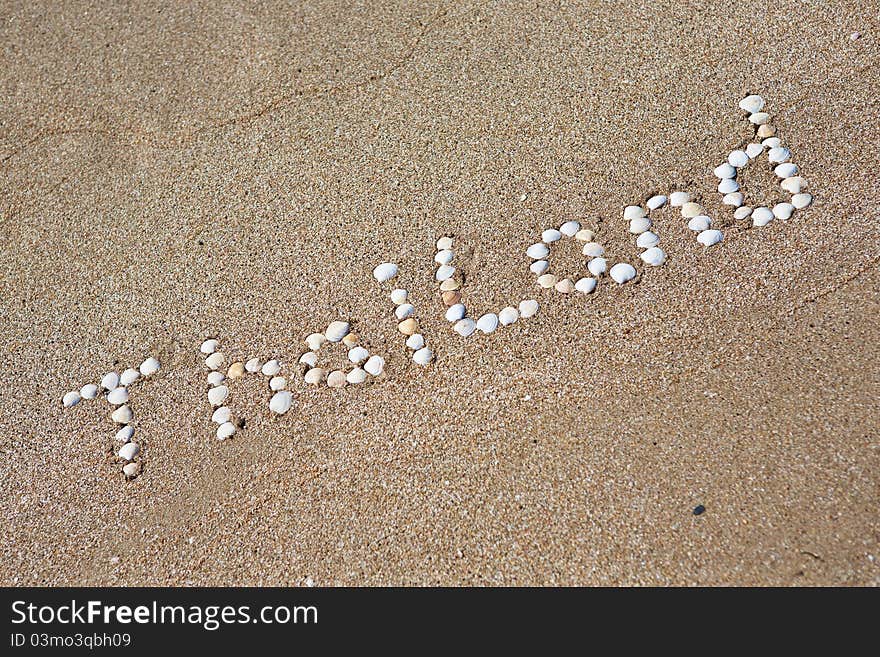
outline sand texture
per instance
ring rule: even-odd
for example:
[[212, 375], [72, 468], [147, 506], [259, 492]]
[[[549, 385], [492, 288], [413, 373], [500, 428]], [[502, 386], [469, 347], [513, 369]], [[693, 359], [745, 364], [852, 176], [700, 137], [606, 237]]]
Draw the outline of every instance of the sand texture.
[[[0, 503], [0, 584], [552, 585], [877, 585], [880, 581], [880, 220], [880, 9], [876, 3], [818, 2], [304, 2], [288, 3], [5, 3], [0, 22]], [[759, 92], [816, 199], [812, 207], [758, 230], [730, 229], [721, 245], [703, 249], [674, 212], [659, 216], [669, 262], [623, 287], [604, 283], [590, 298], [538, 290], [524, 251], [544, 229], [574, 218], [597, 229], [610, 252], [635, 260], [622, 209], [655, 193], [684, 187], [721, 215], [712, 169], [753, 133], [736, 102]], [[293, 385], [294, 407], [285, 417], [271, 417], [265, 381], [247, 378], [232, 391], [247, 428], [225, 443], [215, 439], [199, 343], [213, 335], [231, 359], [273, 356], [295, 365], [305, 336], [342, 317], [388, 361], [383, 381], [340, 391]], [[145, 439], [144, 472], [132, 482], [121, 477], [107, 404], [100, 400], [62, 410], [62, 394], [152, 355], [161, 358], [163, 370], [131, 393], [137, 433]], [[454, 235], [469, 302], [488, 311], [531, 296], [543, 303], [537, 317], [488, 336], [460, 339], [443, 319], [431, 258], [440, 235]], [[398, 262], [437, 362], [415, 367], [396, 330], [391, 303], [370, 272], [383, 259]], [[757, 171], [742, 180], [748, 196], [772, 202], [778, 195], [772, 175]], [[570, 242], [554, 254], [554, 268], [576, 272], [584, 263]]]

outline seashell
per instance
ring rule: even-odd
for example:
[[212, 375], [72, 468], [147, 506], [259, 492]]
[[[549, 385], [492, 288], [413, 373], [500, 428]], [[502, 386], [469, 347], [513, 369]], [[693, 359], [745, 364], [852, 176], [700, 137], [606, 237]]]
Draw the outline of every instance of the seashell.
[[461, 294], [456, 291], [447, 291], [442, 293], [441, 297], [445, 306], [449, 307], [461, 302]]
[[248, 360], [245, 364], [245, 368], [247, 372], [254, 373], [259, 372], [262, 366], [262, 361], [257, 358], [253, 358]]
[[596, 288], [598, 282], [596, 278], [585, 277], [578, 280], [575, 284], [575, 289], [579, 292], [586, 294], [592, 293]]
[[327, 341], [326, 337], [322, 334], [318, 333], [313, 333], [306, 337], [305, 341], [308, 347], [313, 351], [319, 350], [322, 345]]
[[208, 339], [203, 342], [200, 347], [200, 353], [207, 355], [213, 354], [217, 350], [218, 346], [218, 341], [215, 339]]
[[560, 240], [562, 236], [561, 232], [555, 229], [547, 229], [542, 232], [541, 238], [544, 243], [549, 244]]
[[304, 376], [305, 383], [311, 385], [318, 385], [323, 382], [326, 375], [326, 370], [317, 367], [308, 370]]
[[449, 264], [454, 258], [454, 252], [448, 249], [437, 252], [434, 257], [434, 261], [438, 264], [443, 265]]
[[716, 177], [720, 179], [731, 178], [735, 178], [737, 171], [735, 167], [728, 163], [723, 163], [714, 169], [713, 172]]
[[660, 241], [659, 237], [654, 232], [648, 231], [639, 235], [636, 241], [637, 247], [642, 248], [648, 248], [656, 246]]
[[428, 347], [424, 347], [414, 352], [413, 357], [413, 361], [420, 365], [426, 365], [430, 363], [433, 358], [433, 353]]
[[655, 195], [647, 200], [646, 205], [649, 210], [655, 210], [665, 205], [667, 201], [667, 197], [664, 195]]
[[805, 178], [798, 176], [784, 178], [780, 184], [782, 189], [792, 194], [797, 194], [801, 192], [806, 183]]
[[476, 323], [471, 318], [464, 318], [455, 323], [453, 330], [463, 337], [469, 337], [476, 329]]
[[706, 215], [698, 215], [689, 220], [687, 225], [690, 230], [698, 232], [708, 229], [711, 225], [711, 219]]
[[762, 139], [772, 137], [776, 135], [776, 128], [768, 124], [764, 124], [758, 127], [757, 136]]
[[536, 243], [527, 248], [526, 252], [529, 257], [535, 260], [539, 260], [545, 258], [549, 253], [549, 248], [545, 244], [541, 243]]
[[636, 271], [634, 267], [627, 263], [618, 263], [611, 267], [609, 274], [612, 279], [619, 284], [623, 284], [633, 279], [636, 275]]
[[350, 325], [348, 322], [336, 320], [330, 323], [327, 328], [324, 334], [328, 341], [335, 343], [339, 342], [350, 332]]
[[752, 208], [748, 206], [740, 206], [735, 210], [734, 215], [734, 219], [740, 220], [744, 219], [751, 215], [752, 211]]
[[754, 159], [763, 152], [764, 148], [760, 143], [752, 143], [748, 144], [745, 150], [746, 153], [750, 159]]
[[278, 415], [283, 415], [289, 410], [292, 404], [292, 393], [289, 391], [277, 391], [272, 397], [269, 403], [269, 407], [272, 412]]
[[225, 359], [223, 352], [215, 352], [208, 356], [205, 361], [205, 365], [211, 370], [216, 370], [224, 363]]
[[405, 303], [398, 306], [395, 310], [395, 315], [398, 320], [403, 320], [410, 317], [414, 314], [415, 309], [413, 305], [408, 303]]
[[367, 377], [367, 373], [361, 368], [355, 368], [346, 375], [346, 381], [350, 384], [356, 384], [363, 383]]
[[506, 307], [498, 313], [499, 323], [503, 326], [507, 326], [516, 322], [519, 317], [519, 313], [518, 310], [512, 307]]
[[122, 469], [124, 475], [129, 479], [137, 477], [139, 475], [141, 468], [140, 463], [136, 462], [129, 462], [124, 465]]
[[334, 388], [341, 388], [346, 386], [347, 382], [345, 374], [342, 370], [335, 370], [330, 373], [327, 378], [327, 386]]
[[749, 116], [749, 120], [752, 124], [757, 125], [761, 125], [765, 124], [769, 122], [771, 117], [768, 113], [764, 112], [755, 112]]
[[394, 304], [398, 305], [402, 304], [406, 302], [408, 298], [408, 291], [399, 288], [392, 291], [390, 295], [391, 300]]
[[583, 255], [590, 257], [599, 257], [603, 256], [605, 252], [604, 247], [600, 244], [596, 242], [588, 242], [583, 245], [582, 251]]
[[574, 237], [578, 241], [585, 242], [589, 242], [594, 240], [595, 234], [593, 230], [587, 229], [582, 229], [576, 233]]
[[775, 218], [774, 217], [773, 213], [769, 208], [761, 206], [754, 209], [751, 214], [753, 226], [761, 227], [766, 225]]
[[398, 272], [398, 267], [395, 263], [381, 263], [381, 264], [374, 268], [373, 275], [378, 282], [386, 282], [395, 276]]
[[404, 335], [409, 336], [417, 332], [418, 328], [418, 324], [414, 318], [411, 317], [404, 320], [398, 324], [398, 331]]
[[539, 260], [532, 263], [529, 268], [531, 272], [537, 275], [543, 274], [549, 267], [549, 262], [546, 260]]
[[63, 407], [71, 407], [75, 405], [80, 402], [81, 398], [80, 392], [76, 391], [70, 391], [63, 396], [62, 401]]
[[723, 238], [721, 231], [713, 229], [701, 231], [697, 236], [697, 241], [704, 246], [710, 246], [720, 242]]
[[477, 329], [486, 334], [494, 332], [498, 325], [499, 321], [497, 315], [493, 313], [488, 313], [483, 315], [477, 320], [476, 325]]
[[451, 265], [441, 265], [437, 270], [435, 274], [436, 280], [441, 282], [451, 278], [455, 272], [455, 268]]
[[650, 228], [652, 224], [651, 220], [646, 217], [642, 217], [631, 220], [629, 226], [629, 232], [633, 234], [640, 234], [646, 231]]
[[793, 213], [795, 209], [792, 203], [779, 203], [774, 206], [772, 210], [774, 216], [779, 219], [786, 220], [790, 218]]
[[238, 361], [239, 362], [232, 363], [228, 369], [226, 376], [230, 379], [236, 379], [240, 378], [244, 375], [245, 371], [245, 367], [242, 362]]
[[451, 237], [445, 236], [438, 239], [436, 246], [437, 250], [442, 250], [451, 249], [453, 246], [453, 238]]
[[407, 347], [413, 350], [417, 350], [423, 347], [425, 343], [424, 337], [420, 333], [415, 333], [407, 338], [405, 343]]
[[134, 459], [140, 451], [140, 448], [138, 444], [133, 442], [129, 442], [120, 447], [118, 452], [118, 456], [126, 461], [130, 461]]
[[378, 376], [383, 372], [385, 364], [385, 360], [381, 357], [377, 355], [372, 355], [366, 362], [362, 368], [369, 374], [373, 376]]
[[347, 347], [351, 348], [359, 344], [359, 337], [357, 334], [349, 333], [342, 339], [342, 344]]
[[132, 437], [134, 432], [134, 428], [130, 425], [126, 425], [119, 429], [113, 439], [122, 443], [126, 443], [130, 441]]
[[762, 140], [761, 144], [769, 150], [781, 146], [781, 140], [777, 137], [771, 137], [766, 139]]
[[299, 363], [306, 365], [309, 367], [313, 367], [316, 365], [318, 358], [317, 354], [314, 352], [307, 352], [299, 358]]
[[669, 194], [669, 200], [670, 206], [675, 207], [681, 207], [686, 203], [690, 201], [690, 196], [687, 192], [677, 191]]
[[268, 361], [263, 365], [261, 369], [261, 373], [266, 376], [274, 376], [279, 373], [281, 369], [281, 363], [277, 360], [273, 359]]
[[665, 262], [666, 256], [663, 250], [658, 247], [652, 247], [640, 254], [640, 258], [647, 264], [653, 266], [660, 266]]
[[631, 220], [644, 217], [646, 216], [646, 212], [644, 208], [635, 205], [631, 205], [625, 207], [623, 215], [625, 220], [631, 221]]
[[102, 377], [100, 384], [102, 388], [109, 391], [114, 389], [118, 387], [119, 383], [119, 376], [114, 372], [109, 372]]
[[221, 385], [216, 387], [209, 389], [207, 395], [209, 401], [213, 407], [221, 406], [228, 396], [228, 387], [224, 385]]
[[446, 320], [450, 322], [455, 322], [463, 318], [466, 313], [466, 309], [464, 305], [460, 303], [451, 306], [446, 310], [445, 315]]
[[780, 164], [789, 160], [791, 155], [790, 151], [786, 148], [779, 146], [771, 149], [768, 153], [768, 159], [771, 163]]
[[276, 391], [283, 390], [286, 386], [287, 382], [286, 378], [279, 376], [275, 376], [270, 379], [269, 383], [269, 387], [272, 391]]
[[572, 237], [579, 231], [581, 227], [578, 221], [569, 221], [564, 223], [560, 226], [559, 230], [564, 236], [568, 237]]
[[783, 163], [774, 168], [774, 173], [780, 178], [784, 179], [795, 176], [798, 172], [798, 167], [794, 163], [786, 162], [788, 163]]
[[565, 294], [571, 293], [574, 289], [573, 284], [570, 279], [566, 278], [557, 282], [554, 286], [554, 289], [559, 292]]
[[131, 420], [133, 416], [132, 412], [129, 406], [123, 405], [114, 410], [111, 416], [112, 421], [118, 424], [128, 424]]
[[520, 302], [518, 306], [520, 317], [527, 318], [534, 316], [539, 311], [539, 304], [536, 300], [528, 299]]
[[127, 368], [120, 376], [120, 386], [128, 386], [138, 380], [140, 374], [138, 370], [131, 368]]
[[761, 96], [752, 94], [745, 97], [739, 103], [739, 107], [743, 110], [751, 114], [760, 111], [764, 105], [764, 100]]
[[607, 268], [607, 260], [604, 258], [595, 258], [586, 265], [589, 271], [594, 277], [599, 277], [606, 272]]
[[721, 180], [718, 186], [718, 192], [722, 194], [726, 194], [738, 191], [740, 188], [739, 184], [734, 179], [730, 178], [726, 178]]
[[681, 213], [684, 218], [691, 218], [699, 215], [705, 212], [701, 205], [695, 202], [688, 202], [682, 206]]
[[109, 392], [107, 396], [107, 400], [110, 404], [118, 406], [126, 403], [129, 399], [129, 394], [126, 388], [120, 387]]
[[555, 275], [551, 274], [545, 274], [537, 278], [537, 282], [539, 286], [545, 289], [552, 288], [556, 283], [558, 279]]
[[231, 417], [231, 411], [229, 407], [225, 406], [220, 406], [214, 410], [211, 419], [214, 423], [223, 424], [229, 421]]
[[216, 386], [221, 384], [225, 380], [225, 376], [221, 372], [217, 371], [210, 371], [207, 377], [207, 383], [212, 386]]
[[749, 158], [746, 152], [742, 150], [733, 150], [728, 156], [728, 163], [733, 166], [737, 168], [741, 168], [745, 166], [748, 162]]
[[236, 433], [236, 429], [235, 425], [231, 422], [228, 421], [223, 423], [218, 427], [216, 432], [216, 436], [218, 440], [225, 440], [230, 437]]
[[94, 384], [87, 384], [81, 388], [79, 392], [80, 396], [84, 399], [90, 400], [96, 398], [98, 391], [98, 387]]
[[456, 290], [460, 288], [460, 283], [453, 279], [447, 279], [440, 284], [440, 291], [447, 291]]
[[810, 205], [812, 201], [812, 196], [807, 193], [799, 193], [792, 196], [791, 203], [795, 209], [802, 209]]
[[722, 204], [731, 206], [738, 207], [742, 204], [744, 200], [744, 195], [740, 192], [732, 192], [724, 195], [722, 199]]
[[355, 364], [359, 364], [369, 358], [369, 354], [368, 350], [363, 347], [357, 346], [359, 347], [355, 347], [348, 352], [348, 357], [349, 361]]

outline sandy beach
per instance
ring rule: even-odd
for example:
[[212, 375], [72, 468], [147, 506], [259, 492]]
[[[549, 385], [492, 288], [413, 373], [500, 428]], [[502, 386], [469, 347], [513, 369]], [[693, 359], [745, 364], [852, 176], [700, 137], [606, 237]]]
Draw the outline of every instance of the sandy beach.
[[[7, 585], [879, 585], [880, 581], [880, 120], [880, 4], [790, 2], [546, 3], [505, 2], [77, 3], [6, 2], [0, 20], [0, 387], [0, 583]], [[703, 248], [676, 212], [657, 215], [668, 262], [625, 285], [603, 282], [591, 296], [538, 289], [524, 253], [545, 229], [573, 219], [596, 231], [610, 254], [639, 261], [622, 209], [673, 189], [687, 189], [726, 227], [723, 243]], [[752, 229], [721, 205], [712, 169], [755, 133], [736, 103], [757, 93], [808, 183], [814, 202], [787, 220]], [[199, 344], [216, 337], [230, 362], [256, 356], [281, 359], [290, 375], [293, 406], [283, 417], [270, 414], [265, 380], [245, 377], [232, 388], [236, 413], [247, 423], [229, 440], [216, 440]], [[296, 363], [307, 336], [342, 318], [387, 363], [382, 377], [338, 390], [304, 386]], [[143, 443], [143, 472], [130, 481], [121, 474], [108, 403], [100, 399], [63, 409], [62, 395], [150, 357], [161, 360], [161, 372], [131, 389], [135, 431]], [[450, 330], [435, 280], [435, 242], [453, 235], [467, 303], [488, 311], [528, 297], [540, 300], [540, 314], [494, 333], [464, 339]], [[382, 261], [396, 262], [436, 361], [416, 366], [401, 339], [387, 290], [371, 273]], [[746, 197], [768, 205], [781, 195], [772, 170], [757, 166], [739, 179]], [[566, 241], [553, 254], [553, 267], [573, 274], [585, 266], [576, 244]]]

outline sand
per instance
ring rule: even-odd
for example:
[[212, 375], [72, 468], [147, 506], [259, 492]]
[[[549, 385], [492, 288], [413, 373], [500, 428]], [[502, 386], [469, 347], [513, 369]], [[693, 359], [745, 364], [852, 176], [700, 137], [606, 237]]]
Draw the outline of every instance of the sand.
[[[294, 3], [239, 7], [210, 3], [122, 6], [72, 2], [10, 5], [0, 28], [0, 293], [0, 498], [2, 505], [0, 583], [8, 585], [438, 585], [878, 585], [880, 560], [880, 361], [878, 7], [841, 3], [696, 2], [692, 3]], [[731, 230], [722, 245], [704, 250], [671, 213], [660, 220], [669, 262], [625, 287], [603, 286], [591, 299], [537, 291], [523, 251], [543, 229], [573, 218], [598, 227], [608, 249], [634, 256], [621, 209], [654, 193], [684, 186], [718, 212], [711, 169], [750, 134], [736, 103], [747, 93], [760, 93], [816, 198], [814, 206], [761, 230]], [[233, 391], [247, 428], [225, 444], [214, 439], [198, 344], [211, 334], [231, 357], [274, 356], [294, 362], [305, 336], [342, 316], [388, 360], [386, 380], [358, 390], [295, 390], [294, 409], [281, 419], [269, 416], [265, 383], [252, 378]], [[489, 310], [530, 295], [542, 300], [542, 312], [530, 321], [479, 339], [461, 340], [445, 324], [432, 275], [433, 243], [442, 234], [455, 235], [472, 306]], [[131, 395], [138, 435], [145, 438], [145, 471], [132, 483], [121, 480], [106, 404], [94, 402], [63, 411], [61, 394], [154, 354], [163, 361], [162, 372]], [[371, 268], [386, 258], [398, 262], [438, 361], [428, 369], [412, 366]], [[769, 175], [745, 175], [746, 193], [775, 199]], [[578, 270], [574, 245], [557, 253], [554, 268]]]

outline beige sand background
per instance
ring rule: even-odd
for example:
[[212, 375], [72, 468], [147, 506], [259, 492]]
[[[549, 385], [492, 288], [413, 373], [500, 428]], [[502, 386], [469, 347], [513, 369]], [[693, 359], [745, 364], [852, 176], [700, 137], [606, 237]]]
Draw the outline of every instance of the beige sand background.
[[[876, 585], [880, 580], [880, 425], [878, 112], [878, 5], [871, 3], [759, 2], [570, 3], [552, 2], [39, 3], [6, 1], [0, 12], [0, 386], [2, 530], [0, 580], [4, 584], [475, 584], [671, 584]], [[703, 250], [673, 210], [659, 216], [669, 263], [623, 288], [606, 285], [591, 299], [536, 291], [524, 252], [542, 229], [572, 218], [597, 226], [613, 257], [637, 256], [620, 214], [624, 205], [683, 185], [719, 213], [711, 169], [752, 134], [736, 104], [746, 93], [760, 93], [817, 200], [812, 208], [761, 230], [730, 230], [723, 245]], [[226, 444], [214, 439], [198, 345], [208, 335], [219, 337], [229, 357], [276, 356], [295, 364], [305, 335], [347, 317], [371, 347], [387, 352], [387, 380], [337, 392], [295, 386], [295, 408], [283, 418], [270, 417], [262, 377], [233, 387], [234, 406], [248, 426]], [[145, 448], [143, 475], [126, 484], [113, 457], [109, 406], [93, 401], [62, 412], [61, 394], [154, 354], [165, 364], [161, 376], [136, 388], [131, 403]], [[480, 313], [532, 295], [544, 304], [538, 317], [487, 337], [463, 340], [449, 331], [432, 281], [434, 240], [455, 234], [469, 302]], [[412, 366], [371, 268], [383, 259], [398, 261], [438, 360], [426, 370]], [[754, 203], [779, 198], [766, 167], [753, 167], [743, 184]], [[553, 256], [559, 272], [582, 268], [574, 243]]]

